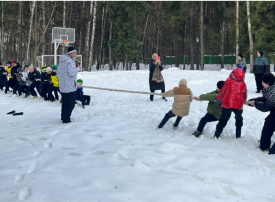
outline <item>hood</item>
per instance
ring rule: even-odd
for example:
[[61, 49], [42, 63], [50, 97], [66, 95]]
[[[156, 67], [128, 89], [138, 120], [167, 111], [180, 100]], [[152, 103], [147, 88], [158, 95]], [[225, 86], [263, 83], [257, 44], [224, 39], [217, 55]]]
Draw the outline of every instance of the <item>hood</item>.
[[245, 73], [244, 73], [243, 69], [239, 68], [235, 68], [237, 69], [234, 69], [231, 73], [229, 77], [230, 78], [234, 80], [236, 80], [240, 82], [243, 82], [245, 77]]
[[69, 55], [65, 54], [63, 54], [60, 58], [60, 60], [58, 61], [63, 62], [68, 61], [72, 59]]

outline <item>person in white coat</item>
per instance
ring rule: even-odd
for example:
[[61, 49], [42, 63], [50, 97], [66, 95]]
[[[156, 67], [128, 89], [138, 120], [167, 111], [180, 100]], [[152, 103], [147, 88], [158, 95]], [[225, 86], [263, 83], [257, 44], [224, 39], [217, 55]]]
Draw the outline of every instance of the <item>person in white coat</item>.
[[77, 52], [72, 46], [68, 47], [68, 52], [67, 54], [63, 54], [60, 58], [57, 74], [59, 78], [59, 86], [60, 92], [62, 96], [61, 121], [62, 119], [63, 123], [67, 123], [71, 122], [70, 117], [75, 105], [76, 94], [77, 84], [77, 75], [80, 70], [81, 67], [76, 67], [76, 63], [74, 58], [77, 56]]

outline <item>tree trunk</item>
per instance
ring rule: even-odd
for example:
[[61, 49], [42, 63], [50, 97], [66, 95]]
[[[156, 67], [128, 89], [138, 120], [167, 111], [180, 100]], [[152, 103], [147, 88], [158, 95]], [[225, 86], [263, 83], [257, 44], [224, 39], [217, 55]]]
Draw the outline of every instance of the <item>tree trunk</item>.
[[[79, 38], [79, 46], [78, 50], [79, 54], [82, 54], [82, 42], [83, 28], [83, 23], [84, 15], [85, 11], [84, 13], [85, 9], [85, 1], [83, 1], [82, 9], [81, 18], [81, 24]], [[85, 68], [85, 65], [84, 66]]]
[[250, 46], [250, 51], [249, 49], [250, 55], [250, 73], [253, 73], [253, 66], [254, 62], [253, 55], [253, 40], [251, 28], [250, 13], [250, 3], [251, 2], [247, 1], [247, 11], [248, 27], [249, 40]]
[[96, 15], [97, 1], [94, 2], [93, 15], [93, 27], [91, 37], [90, 53], [89, 56], [89, 64], [88, 68], [90, 72], [91, 70], [92, 64], [93, 52], [93, 48], [95, 35], [96, 21]]
[[200, 6], [200, 49], [201, 47], [200, 56], [200, 62], [201, 70], [204, 70], [204, 25], [203, 10], [204, 10], [203, 7], [203, 1], [201, 1]]
[[86, 29], [85, 45], [84, 62], [86, 67], [88, 67], [88, 71], [91, 71], [89, 61], [89, 54], [91, 54], [89, 50], [90, 50], [90, 40], [89, 42], [90, 36], [91, 24], [93, 17], [93, 1], [90, 2], [90, 7], [89, 16]]
[[[44, 31], [46, 28], [45, 13], [45, 1], [42, 1], [42, 25]], [[42, 45], [42, 55], [46, 54], [45, 53], [45, 36], [43, 33], [41, 37]]]
[[[221, 69], [224, 69], [224, 62], [225, 46], [225, 20], [224, 18], [222, 23], [221, 38]], [[222, 3], [224, 12], [225, 12], [225, 1]], [[223, 13], [224, 16], [223, 17], [225, 18], [225, 13]]]
[[22, 50], [21, 48], [22, 40], [22, 36], [21, 38], [22, 34], [21, 23], [22, 23], [21, 19], [22, 15], [22, 3], [20, 0], [19, 5], [18, 20], [18, 27], [20, 30], [18, 33], [17, 38], [18, 44], [17, 42], [18, 57], [19, 63], [22, 64], [22, 59], [21, 54]]
[[29, 28], [28, 41], [26, 53], [26, 59], [25, 64], [29, 64], [30, 60], [30, 48], [31, 38], [33, 23], [34, 13], [35, 5], [35, 1], [32, 2], [31, 11], [31, 15]]
[[34, 34], [34, 50], [33, 57], [34, 67], [37, 67], [37, 63], [38, 47], [38, 29], [37, 25], [38, 27], [37, 20], [38, 16], [37, 15], [37, 1], [35, 1], [35, 18], [34, 31], [35, 29]]
[[103, 5], [102, 13], [102, 17], [101, 32], [101, 40], [99, 52], [97, 62], [97, 69], [98, 71], [101, 65], [102, 59], [102, 57], [101, 59], [102, 53], [102, 49], [104, 37], [105, 25], [104, 23], [105, 19], [105, 8]]
[[189, 38], [188, 42], [189, 40], [190, 50], [190, 70], [194, 70], [194, 46], [192, 42], [194, 40], [192, 39], [193, 35], [192, 27], [193, 25], [193, 11], [192, 9], [194, 8], [190, 8], [190, 33]]
[[[66, 1], [63, 1], [63, 28], [66, 28]], [[62, 49], [62, 53], [66, 52], [65, 51], [65, 47], [63, 44]], [[66, 40], [68, 39], [64, 39], [62, 40]]]
[[[110, 44], [109, 46], [109, 70], [113, 70], [112, 59], [112, 52]], [[112, 22], [110, 22], [110, 28], [109, 41], [112, 39]]]
[[0, 58], [1, 56], [1, 61], [5, 60], [4, 59], [4, 46], [5, 48], [4, 43], [5, 45], [4, 40], [4, 3], [3, 0], [1, 5], [2, 7], [2, 12], [1, 27], [2, 25], [1, 30], [1, 54]]
[[239, 51], [239, 1], [236, 1], [236, 63], [238, 59], [237, 55], [238, 57]]

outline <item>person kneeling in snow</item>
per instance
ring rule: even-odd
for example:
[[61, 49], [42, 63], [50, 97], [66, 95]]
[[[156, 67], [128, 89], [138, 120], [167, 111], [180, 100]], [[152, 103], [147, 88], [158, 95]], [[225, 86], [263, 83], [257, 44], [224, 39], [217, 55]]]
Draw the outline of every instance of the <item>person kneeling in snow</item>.
[[[57, 72], [57, 65], [53, 65], [51, 70], [53, 71], [49, 71], [47, 72], [48, 74], [48, 79], [50, 82], [50, 87], [47, 89], [48, 97], [50, 100], [52, 102], [56, 100], [58, 100], [59, 83], [59, 79], [56, 72]], [[52, 92], [56, 93], [55, 94], [55, 98], [53, 97]]]
[[162, 128], [167, 122], [170, 118], [177, 116], [176, 122], [173, 125], [173, 129], [176, 130], [182, 118], [183, 117], [188, 115], [189, 113], [190, 104], [192, 100], [191, 96], [192, 97], [193, 96], [192, 91], [188, 88], [187, 87], [187, 81], [184, 79], [182, 79], [179, 83], [179, 87], [175, 87], [175, 88], [162, 94], [163, 97], [174, 97], [174, 101], [172, 110], [169, 111], [165, 116], [157, 128], [158, 129]]
[[255, 106], [256, 109], [263, 112], [267, 112], [270, 111], [270, 114], [266, 117], [264, 125], [262, 130], [259, 149], [260, 148], [263, 152], [269, 150], [269, 154], [275, 154], [275, 142], [273, 145], [271, 149], [269, 149], [271, 144], [271, 138], [275, 130], [275, 124], [274, 126], [275, 118], [275, 87], [274, 82], [275, 84], [275, 78], [273, 74], [269, 73], [266, 73], [262, 78], [262, 84], [264, 88], [263, 92], [262, 90], [263, 96], [261, 97], [248, 100], [251, 102], [246, 102], [246, 104], [251, 104], [249, 105]]
[[247, 88], [245, 82], [244, 83], [245, 74], [243, 70], [239, 68], [235, 68], [231, 73], [229, 77], [226, 81], [217, 98], [217, 102], [222, 104], [222, 114], [220, 119], [219, 122], [216, 127], [216, 131], [214, 137], [219, 138], [230, 117], [232, 112], [234, 112], [236, 121], [236, 138], [240, 138], [241, 136], [241, 129], [243, 125], [243, 119], [242, 115], [243, 111], [243, 105], [245, 102], [247, 98]]
[[90, 97], [89, 95], [85, 95], [83, 94], [83, 90], [82, 83], [83, 85], [83, 80], [79, 79], [77, 80], [77, 84], [78, 88], [77, 86], [76, 96], [76, 100], [78, 100], [82, 102], [82, 105], [84, 109], [84, 105], [89, 105], [90, 103]]
[[212, 122], [217, 121], [220, 119], [222, 112], [222, 108], [220, 104], [216, 102], [218, 96], [225, 82], [223, 81], [219, 81], [217, 84], [217, 88], [215, 91], [205, 94], [203, 94], [198, 97], [194, 97], [194, 100], [201, 101], [209, 101], [206, 114], [200, 121], [197, 130], [191, 135], [194, 135], [196, 137], [200, 137], [202, 133], [205, 126], [208, 122]]

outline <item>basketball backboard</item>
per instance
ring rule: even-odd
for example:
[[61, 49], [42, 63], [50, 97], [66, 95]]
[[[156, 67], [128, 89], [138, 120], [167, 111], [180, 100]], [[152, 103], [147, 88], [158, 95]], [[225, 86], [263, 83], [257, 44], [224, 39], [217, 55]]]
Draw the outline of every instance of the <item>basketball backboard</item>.
[[56, 42], [58, 43], [62, 43], [64, 39], [65, 40], [69, 40], [71, 44], [72, 43], [75, 43], [75, 29], [73, 28], [68, 28], [56, 27], [52, 27], [52, 43]]

